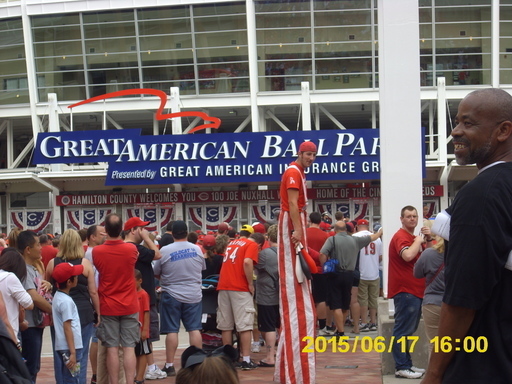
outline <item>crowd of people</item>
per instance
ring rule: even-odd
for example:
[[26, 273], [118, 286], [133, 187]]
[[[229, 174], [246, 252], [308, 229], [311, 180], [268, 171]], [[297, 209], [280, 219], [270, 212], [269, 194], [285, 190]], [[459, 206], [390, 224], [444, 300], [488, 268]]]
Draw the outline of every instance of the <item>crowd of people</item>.
[[[222, 335], [223, 345], [231, 345], [237, 340], [241, 358], [237, 365], [242, 371], [261, 367], [275, 367], [276, 344], [280, 328], [278, 255], [278, 226], [267, 223], [244, 225], [237, 231], [227, 223], [220, 223], [217, 230], [204, 234], [200, 231], [190, 231], [184, 221], [170, 222], [162, 236], [149, 233], [145, 228], [149, 223], [135, 216], [123, 222], [116, 213], [106, 217], [104, 226], [95, 225], [82, 230], [67, 229], [62, 235], [37, 234], [27, 230], [14, 229], [2, 245], [4, 249], [0, 257], [0, 288], [8, 315], [8, 327], [13, 340], [19, 346], [34, 384], [39, 370], [44, 328], [50, 327], [53, 342], [55, 379], [57, 383], [94, 383], [123, 382], [123, 378], [133, 377], [136, 384], [177, 374], [174, 364], [180, 321], [188, 332], [190, 346], [202, 349], [202, 281], [206, 278], [218, 275], [217, 328]], [[320, 212], [313, 212], [307, 234], [312, 246], [308, 250], [317, 264], [313, 274], [313, 292], [319, 312], [319, 335], [334, 335], [338, 323], [339, 335], [344, 325], [326, 314], [333, 311], [336, 320], [339, 309], [328, 288], [329, 280], [322, 270], [321, 261], [323, 256], [338, 257], [325, 243], [337, 233], [346, 233], [347, 218], [332, 224], [324, 220], [324, 230], [319, 229]], [[166, 361], [160, 370], [152, 357], [152, 343], [158, 339], [165, 334]], [[255, 363], [250, 353], [260, 352], [261, 345], [265, 346], [265, 357]], [[353, 295], [351, 281], [347, 292], [343, 291], [343, 315], [348, 311], [345, 295]], [[367, 220], [360, 220], [354, 227], [361, 231], [368, 228]], [[381, 246], [378, 252], [372, 252], [373, 264], [378, 267]], [[369, 303], [374, 303], [378, 291], [373, 290]], [[356, 259], [350, 259], [350, 268], [355, 269]], [[89, 364], [93, 375], [87, 378]], [[368, 245], [369, 237], [360, 244]]]
[[[284, 383], [313, 383], [315, 379], [314, 357], [294, 347], [303, 335], [343, 337], [350, 312], [353, 333], [376, 331], [377, 299], [381, 293], [382, 229], [377, 223], [371, 232], [369, 220], [350, 221], [337, 211], [333, 221], [329, 212], [313, 212], [306, 218], [307, 197], [305, 171], [316, 158], [316, 145], [308, 141], [299, 145], [297, 158], [284, 173], [281, 185], [281, 211], [278, 224], [258, 223], [243, 225], [238, 232], [223, 222], [215, 232], [190, 231], [185, 221], [172, 221], [158, 241], [145, 228], [149, 223], [135, 216], [123, 222], [117, 213], [108, 214], [103, 225], [80, 230], [68, 229], [59, 238], [16, 228], [0, 239], [0, 319], [24, 358], [31, 381], [35, 384], [40, 367], [44, 328], [50, 327], [54, 353], [54, 367], [56, 382], [88, 384], [87, 369], [90, 361], [93, 374], [91, 384], [124, 383], [133, 379], [135, 383], [177, 375], [175, 383], [238, 383], [236, 367], [245, 370], [275, 368], [275, 380]], [[397, 378], [423, 378], [422, 383], [482, 383], [491, 377], [494, 383], [508, 383], [512, 378], [510, 326], [511, 310], [507, 299], [512, 291], [512, 220], [508, 208], [511, 204], [512, 118], [512, 97], [504, 91], [492, 89], [472, 92], [461, 102], [454, 132], [455, 155], [459, 164], [476, 164], [481, 173], [458, 194], [445, 216], [452, 218], [448, 230], [435, 234], [428, 219], [417, 233], [419, 220], [417, 208], [407, 205], [400, 212], [401, 228], [392, 236], [389, 246], [389, 278], [388, 297], [394, 299], [395, 319], [393, 334], [395, 341], [415, 333], [423, 312], [428, 339], [444, 338], [441, 350], [435, 342], [426, 371], [413, 365], [409, 349], [396, 341], [392, 349]], [[203, 282], [217, 276], [216, 327], [222, 334], [222, 347], [211, 351], [203, 350]], [[189, 334], [190, 347], [183, 353], [179, 372], [174, 365], [181, 322]], [[154, 361], [151, 344], [165, 333], [166, 360], [161, 370]], [[260, 350], [260, 332], [266, 349], [265, 358], [255, 363], [250, 354]], [[476, 346], [480, 353], [468, 353], [465, 339], [486, 341]], [[239, 353], [233, 348], [235, 332]]]

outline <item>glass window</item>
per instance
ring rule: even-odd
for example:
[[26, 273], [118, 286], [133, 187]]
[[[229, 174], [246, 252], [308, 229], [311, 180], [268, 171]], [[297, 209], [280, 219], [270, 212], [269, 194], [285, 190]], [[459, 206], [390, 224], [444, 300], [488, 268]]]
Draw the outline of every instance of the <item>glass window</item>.
[[[436, 86], [436, 77], [445, 76], [447, 86], [491, 84], [491, 13], [490, 0], [436, 0], [433, 14], [431, 4], [427, 1], [423, 1], [424, 8], [420, 8], [420, 20], [424, 23], [420, 27], [420, 46], [421, 84], [425, 86]], [[433, 27], [430, 22], [432, 17]]]
[[182, 7], [163, 8], [165, 7], [154, 8], [150, 8], [138, 10], [138, 19], [141, 20], [166, 19], [176, 18], [179, 19], [184, 18], [188, 19], [190, 16], [190, 6], [180, 6]]
[[194, 6], [194, 16], [207, 16], [216, 15], [239, 14], [244, 14], [245, 16], [246, 11], [245, 6], [245, 2], [232, 2], [228, 3], [222, 3], [212, 4], [198, 5]]
[[139, 88], [139, 77], [137, 68], [118, 68], [112, 69], [101, 69], [88, 71], [89, 84], [90, 84], [92, 90], [91, 97], [103, 94], [131, 88]]
[[135, 36], [135, 25], [133, 22], [127, 23], [108, 23], [98, 24], [84, 25], [84, 32], [86, 40], [100, 38], [105, 39], [107, 38], [118, 37]]
[[257, 40], [259, 44], [294, 44], [311, 43], [311, 28], [284, 28], [282, 29], [263, 29], [257, 30]]
[[152, 35], [159, 35], [178, 34], [191, 33], [191, 22], [190, 18], [186, 18], [182, 19], [177, 19], [157, 20], [143, 21], [145, 20], [139, 22], [139, 33], [141, 36]]
[[39, 58], [35, 60], [37, 73], [56, 71], [65, 71], [70, 69], [79, 70], [79, 69], [83, 70], [83, 56], [64, 56], [60, 57], [58, 56], [54, 57]]
[[[297, 12], [310, 10], [310, 0], [295, 0], [273, 1], [261, 1], [257, 0], [255, 3], [256, 13], [273, 12], [288, 12], [292, 11]], [[330, 3], [325, 1], [322, 3]]]
[[81, 38], [80, 25], [65, 25], [67, 26], [46, 27], [33, 29], [33, 37], [34, 43], [41, 42], [68, 41], [71, 40], [80, 40]]
[[122, 11], [117, 10], [115, 11], [107, 11], [101, 12], [83, 13], [83, 21], [85, 24], [96, 23], [104, 24], [107, 23], [127, 21], [134, 21], [134, 13], [132, 10]]
[[512, 84], [512, 1], [501, 1], [500, 12], [500, 50], [499, 58], [500, 76], [500, 84]]
[[28, 102], [28, 88], [24, 42], [21, 18], [15, 19], [8, 19], [0, 21], [0, 105], [23, 103]]
[[[167, 52], [171, 53], [177, 51], [183, 51], [192, 52], [192, 36], [189, 34], [185, 35], [181, 34], [182, 35], [166, 35], [162, 36], [140, 37], [140, 45], [141, 53], [150, 50], [151, 51]], [[169, 49], [169, 47], [173, 47], [175, 49]]]
[[141, 61], [143, 67], [150, 66], [171, 66], [189, 64], [193, 64], [193, 51], [188, 49], [186, 50], [158, 51], [157, 52], [153, 51], [141, 52]]
[[37, 43], [34, 44], [34, 51], [35, 57], [44, 57], [61, 56], [82, 55], [82, 46], [80, 41], [61, 41], [59, 42]]
[[32, 17], [31, 22], [33, 28], [41, 27], [58, 26], [72, 25], [76, 25], [80, 24], [79, 15], [78, 13], [74, 13], [70, 14], [62, 14], [52, 15], [38, 16]]
[[333, 0], [329, 1], [319, 2], [314, 2], [314, 10], [336, 10], [357, 9], [365, 9], [371, 7], [371, 0], [346, 1], [344, 0]]
[[85, 44], [86, 54], [105, 53], [109, 54], [111, 53], [136, 51], [137, 48], [136, 43], [136, 37], [116, 37], [118, 38], [102, 39], [86, 39]]
[[234, 30], [241, 30], [246, 31], [246, 20], [245, 13], [241, 15], [234, 15], [214, 17], [206, 17], [200, 18], [196, 17], [194, 20], [194, 25], [196, 33], [199, 32], [209, 32], [213, 31]]
[[356, 25], [371, 25], [371, 10], [365, 10], [363, 11], [353, 11], [331, 12], [315, 12], [315, 26], [319, 27], [324, 26], [339, 25], [343, 26]]
[[195, 37], [196, 48], [223, 47], [229, 47], [234, 49], [238, 46], [243, 45], [247, 45], [247, 35], [246, 31], [241, 32], [233, 31], [228, 32], [204, 33], [196, 34]]

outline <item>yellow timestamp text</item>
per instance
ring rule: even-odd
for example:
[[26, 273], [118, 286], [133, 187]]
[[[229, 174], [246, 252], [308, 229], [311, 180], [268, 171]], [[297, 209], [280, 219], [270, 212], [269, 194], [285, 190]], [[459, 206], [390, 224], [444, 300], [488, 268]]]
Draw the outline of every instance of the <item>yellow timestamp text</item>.
[[400, 345], [400, 351], [404, 353], [408, 352], [413, 353], [415, 346], [419, 339], [419, 336], [404, 336], [395, 339], [393, 335], [387, 342], [384, 336], [378, 336], [374, 338], [367, 336], [361, 337], [355, 336], [352, 343], [349, 343], [350, 339], [348, 336], [334, 337], [328, 339], [322, 336], [316, 337], [306, 336], [301, 340], [308, 343], [302, 349], [302, 353], [322, 353], [327, 351], [343, 353], [360, 351], [364, 353], [376, 352], [380, 353], [387, 352], [391, 353], [393, 348], [394, 343]]
[[437, 336], [430, 340], [430, 343], [433, 344], [433, 349], [434, 353], [449, 353], [453, 351], [457, 352], [462, 351], [466, 353], [472, 353], [474, 352], [483, 353], [487, 352], [488, 348], [488, 341], [486, 337], [482, 336], [476, 338], [471, 336], [467, 336], [461, 339], [459, 338], [454, 338], [447, 336], [441, 337]]

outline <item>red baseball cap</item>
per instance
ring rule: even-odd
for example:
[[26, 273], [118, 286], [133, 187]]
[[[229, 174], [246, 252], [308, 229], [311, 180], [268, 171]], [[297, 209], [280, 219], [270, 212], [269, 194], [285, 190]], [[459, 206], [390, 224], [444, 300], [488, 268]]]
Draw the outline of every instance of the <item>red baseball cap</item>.
[[229, 226], [228, 223], [224, 222], [221, 222], [218, 226], [218, 232], [222, 232], [223, 233], [229, 230]]
[[133, 228], [138, 227], [144, 227], [151, 223], [149, 222], [151, 221], [143, 221], [138, 217], [131, 217], [125, 222], [123, 231], [127, 231]]
[[361, 219], [357, 221], [357, 225], [360, 226], [360, 225], [369, 226], [369, 224], [368, 220], [362, 219]]
[[266, 233], [265, 227], [262, 223], [256, 222], [252, 225], [254, 232], [264, 234]]
[[216, 244], [216, 240], [214, 236], [212, 235], [205, 235], [203, 239], [203, 246], [215, 246]]
[[82, 274], [84, 269], [83, 265], [74, 265], [70, 263], [63, 262], [57, 265], [54, 269], [52, 273], [52, 278], [58, 283], [63, 283], [72, 277]]
[[313, 142], [309, 141], [306, 141], [300, 144], [298, 152], [317, 152], [317, 147]]

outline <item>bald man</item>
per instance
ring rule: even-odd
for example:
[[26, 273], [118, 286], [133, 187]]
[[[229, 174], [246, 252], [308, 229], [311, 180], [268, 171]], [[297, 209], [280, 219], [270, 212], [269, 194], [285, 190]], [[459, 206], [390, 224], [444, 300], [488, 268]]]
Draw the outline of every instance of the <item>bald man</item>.
[[[479, 171], [478, 176], [458, 192], [452, 204], [447, 211], [451, 214], [449, 238], [445, 255], [445, 291], [441, 312], [437, 343], [431, 356], [428, 368], [422, 383], [485, 383], [502, 384], [512, 382], [512, 294], [512, 189], [512, 97], [505, 91], [498, 89], [483, 89], [471, 93], [461, 101], [452, 133], [455, 157], [459, 165], [476, 164]], [[475, 341], [476, 352], [470, 353], [468, 349]], [[439, 347], [440, 339], [444, 341], [443, 350]]]
[[[330, 297], [331, 297], [330, 308], [333, 311], [335, 323], [337, 328], [336, 337], [340, 337], [344, 336], [344, 325], [350, 306], [352, 285], [358, 257], [360, 249], [366, 246], [371, 242], [377, 240], [382, 234], [382, 230], [376, 233], [367, 236], [357, 237], [350, 236], [347, 232], [346, 222], [340, 220], [334, 225], [335, 236], [330, 237], [325, 243], [320, 252], [320, 261], [323, 266], [327, 258], [338, 259], [338, 271], [328, 274], [328, 283], [331, 290]], [[353, 320], [358, 322], [358, 319]]]

